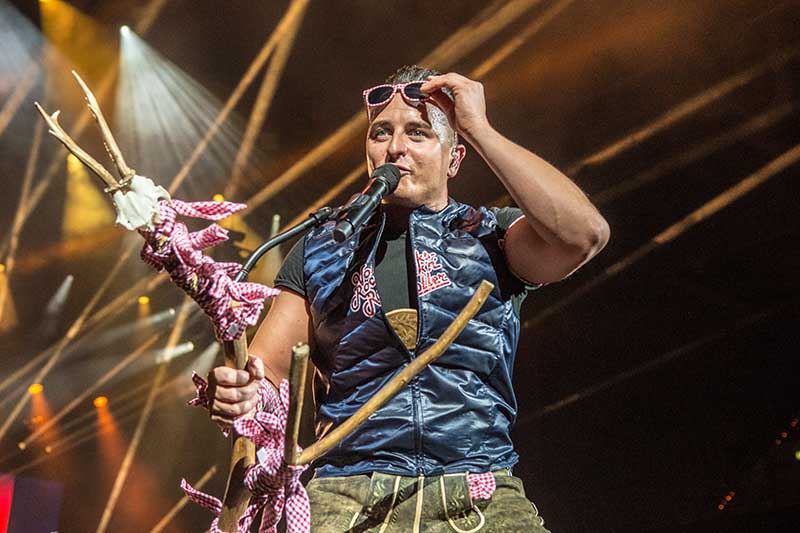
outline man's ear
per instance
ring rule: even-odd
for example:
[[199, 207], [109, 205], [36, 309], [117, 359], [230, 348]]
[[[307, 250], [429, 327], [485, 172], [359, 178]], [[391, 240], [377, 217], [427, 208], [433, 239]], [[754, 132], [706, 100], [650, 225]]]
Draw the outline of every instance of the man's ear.
[[454, 146], [451, 150], [451, 157], [449, 166], [447, 172], [447, 177], [452, 179], [456, 175], [460, 167], [460, 165], [466, 155], [466, 147], [461, 144]]

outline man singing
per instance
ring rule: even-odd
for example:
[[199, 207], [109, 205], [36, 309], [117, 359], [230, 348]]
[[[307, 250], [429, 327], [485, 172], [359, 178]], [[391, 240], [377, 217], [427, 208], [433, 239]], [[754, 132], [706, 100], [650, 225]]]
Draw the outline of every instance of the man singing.
[[[366, 140], [367, 171], [393, 163], [402, 175], [398, 186], [368, 223], [342, 244], [334, 241], [332, 223], [311, 231], [292, 249], [274, 283], [282, 289], [252, 341], [247, 371], [218, 367], [209, 374], [215, 397], [211, 408], [213, 419], [229, 423], [238, 416], [253, 416], [258, 380], [265, 378], [276, 384], [289, 375], [291, 347], [299, 341], [309, 343], [316, 369], [315, 388], [317, 438], [321, 437], [347, 419], [401, 369], [436, 340], [465, 305], [483, 278], [496, 285], [485, 305], [446, 352], [344, 440], [315, 463], [315, 473], [307, 488], [311, 503], [313, 532], [405, 532], [430, 531], [545, 532], [542, 518], [525, 495], [521, 480], [510, 474], [518, 458], [509, 435], [518, 410], [511, 378], [520, 327], [520, 306], [530, 289], [564, 279], [599, 252], [610, 238], [608, 224], [577, 186], [547, 162], [499, 134], [487, 121], [482, 84], [455, 73], [442, 74], [415, 66], [401, 68], [384, 83], [363, 92], [369, 124]], [[449, 198], [448, 181], [456, 176], [467, 151], [459, 137], [469, 142], [498, 177], [519, 208], [474, 208]]]

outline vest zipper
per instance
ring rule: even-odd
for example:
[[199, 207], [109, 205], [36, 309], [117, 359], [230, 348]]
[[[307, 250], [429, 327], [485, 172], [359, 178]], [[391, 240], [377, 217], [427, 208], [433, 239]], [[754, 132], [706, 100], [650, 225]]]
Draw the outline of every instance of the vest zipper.
[[[422, 436], [423, 428], [421, 399], [420, 397], [419, 376], [415, 376], [411, 381], [414, 422], [415, 466], [418, 475], [424, 475], [424, 467], [422, 443]], [[406, 260], [411, 262], [414, 273], [414, 292], [416, 296], [417, 318], [417, 329], [415, 353], [413, 356], [416, 357], [416, 348], [419, 348], [422, 339], [420, 334], [423, 330], [423, 322], [424, 318], [422, 301], [418, 293], [417, 283], [419, 276], [417, 269], [415, 247], [414, 214], [412, 213], [409, 220], [408, 233], [411, 255], [411, 257]]]

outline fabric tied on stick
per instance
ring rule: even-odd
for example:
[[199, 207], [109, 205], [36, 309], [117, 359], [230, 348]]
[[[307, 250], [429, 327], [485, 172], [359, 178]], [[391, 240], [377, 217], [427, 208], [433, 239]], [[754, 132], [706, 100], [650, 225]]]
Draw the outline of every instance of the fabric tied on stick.
[[[249, 467], [245, 476], [245, 484], [252, 494], [250, 503], [239, 520], [237, 533], [247, 533], [256, 515], [263, 510], [259, 533], [276, 533], [276, 527], [285, 510], [287, 533], [308, 533], [310, 529], [310, 506], [308, 496], [300, 480], [301, 475], [309, 465], [296, 466], [285, 464], [284, 459], [285, 434], [289, 405], [289, 394], [290, 386], [288, 380], [282, 380], [279, 392], [264, 378], [259, 385], [259, 400], [254, 418], [241, 418], [235, 421], [234, 428], [239, 434], [248, 438], [258, 447], [262, 461]], [[217, 498], [194, 489], [183, 479], [180, 485], [190, 500], [208, 509], [218, 517], [222, 508], [222, 502]], [[197, 389], [197, 397], [188, 403], [208, 408], [207, 382], [195, 373], [192, 378]], [[221, 532], [218, 526], [218, 518], [214, 518], [210, 529], [211, 533]]]
[[218, 339], [225, 341], [237, 340], [245, 331], [247, 326], [255, 325], [263, 308], [264, 300], [277, 295], [279, 290], [251, 282], [235, 282], [232, 278], [242, 269], [238, 263], [218, 262], [203, 254], [203, 250], [227, 240], [228, 231], [215, 224], [195, 232], [189, 232], [185, 224], [177, 220], [177, 215], [214, 221], [220, 220], [245, 208], [245, 204], [212, 201], [198, 202], [187, 202], [166, 199], [159, 202], [159, 221], [152, 230], [140, 228], [139, 232], [145, 238], [145, 244], [141, 251], [141, 259], [157, 270], [166, 270], [175, 284], [191, 296], [211, 319]]

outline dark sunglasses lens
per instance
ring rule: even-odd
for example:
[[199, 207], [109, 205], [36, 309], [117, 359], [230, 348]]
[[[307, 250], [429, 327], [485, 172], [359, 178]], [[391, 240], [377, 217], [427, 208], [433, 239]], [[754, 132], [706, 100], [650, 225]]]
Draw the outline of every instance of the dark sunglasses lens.
[[384, 86], [375, 88], [368, 92], [367, 97], [367, 102], [371, 105], [375, 105], [380, 104], [389, 100], [394, 92], [394, 88], [390, 86]]
[[422, 92], [421, 87], [424, 82], [415, 82], [407, 85], [403, 88], [404, 93], [407, 98], [414, 100], [423, 100], [428, 97], [428, 94]]

